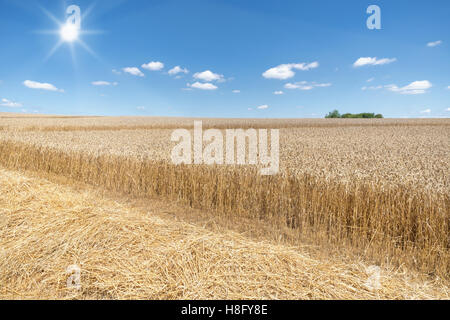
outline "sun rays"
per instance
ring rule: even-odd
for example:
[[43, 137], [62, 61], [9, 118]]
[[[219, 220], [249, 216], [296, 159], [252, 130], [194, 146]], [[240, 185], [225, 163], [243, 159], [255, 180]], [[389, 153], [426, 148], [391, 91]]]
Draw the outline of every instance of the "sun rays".
[[91, 11], [94, 5], [92, 5], [84, 11], [84, 15], [81, 15], [81, 11], [78, 6], [72, 6], [67, 7], [66, 14], [66, 20], [62, 22], [46, 9], [42, 7], [41, 8], [45, 15], [58, 26], [56, 30], [43, 30], [37, 31], [37, 33], [59, 35], [59, 41], [52, 47], [44, 60], [46, 61], [52, 57], [63, 45], [68, 45], [71, 53], [73, 62], [75, 63], [75, 45], [77, 44], [98, 60], [98, 55], [82, 40], [82, 36], [85, 35], [102, 34], [102, 31], [94, 30], [83, 30], [81, 27], [81, 21], [84, 20]]

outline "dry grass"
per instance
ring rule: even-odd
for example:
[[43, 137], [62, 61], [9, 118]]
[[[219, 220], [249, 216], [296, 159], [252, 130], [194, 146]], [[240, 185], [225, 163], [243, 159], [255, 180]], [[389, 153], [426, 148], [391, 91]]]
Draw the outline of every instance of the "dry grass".
[[448, 283], [450, 272], [450, 166], [450, 123], [447, 119], [435, 120], [377, 120], [373, 121], [348, 119], [330, 120], [231, 120], [207, 119], [204, 127], [281, 127], [281, 174], [269, 177], [259, 176], [253, 167], [174, 166], [168, 161], [173, 144], [170, 144], [170, 128], [192, 126], [192, 119], [150, 118], [58, 118], [38, 119], [28, 118], [18, 125], [19, 119], [4, 119], [0, 124], [6, 128], [0, 135], [0, 164], [9, 168], [30, 170], [45, 174], [55, 174], [134, 197], [159, 198], [178, 201], [191, 207], [207, 210], [214, 217], [232, 219], [236, 217], [269, 225], [272, 231], [290, 229], [298, 235], [291, 244], [310, 243], [353, 253], [374, 264], [418, 272]]
[[[360, 262], [330, 261], [311, 257], [306, 250], [250, 240], [236, 233], [227, 231], [213, 232], [197, 226], [158, 216], [160, 205], [141, 210], [110, 198], [91, 188], [77, 190], [36, 177], [28, 177], [15, 172], [0, 170], [0, 245], [0, 298], [19, 299], [265, 299], [449, 299], [448, 287], [437, 281], [429, 282], [419, 281], [406, 274], [399, 274], [387, 269], [381, 269], [379, 289], [371, 289], [367, 281], [371, 275], [369, 267]], [[81, 267], [81, 290], [68, 289], [66, 268], [73, 263]], [[183, 209], [176, 206], [175, 212]]]

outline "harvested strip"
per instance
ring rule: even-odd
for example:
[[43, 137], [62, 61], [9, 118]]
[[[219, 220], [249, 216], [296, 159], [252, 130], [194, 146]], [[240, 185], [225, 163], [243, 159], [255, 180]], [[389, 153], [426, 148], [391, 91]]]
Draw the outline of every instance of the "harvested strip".
[[[343, 262], [313, 259], [307, 253], [295, 248], [252, 240], [233, 232], [214, 233], [200, 227], [160, 216], [156, 207], [145, 211], [118, 201], [113, 201], [93, 189], [79, 190], [49, 182], [45, 179], [27, 177], [17, 172], [1, 169], [0, 177], [0, 298], [79, 299], [241, 299], [381, 299], [449, 298], [449, 288], [437, 282], [420, 282], [387, 270], [380, 270], [379, 285], [368, 267], [361, 263], [347, 264]], [[81, 271], [81, 289], [67, 288], [67, 267], [71, 265], [78, 265]]]

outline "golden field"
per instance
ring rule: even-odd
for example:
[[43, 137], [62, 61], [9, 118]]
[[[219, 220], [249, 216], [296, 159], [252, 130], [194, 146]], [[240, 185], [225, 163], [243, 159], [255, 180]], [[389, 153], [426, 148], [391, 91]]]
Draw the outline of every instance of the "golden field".
[[[280, 174], [260, 177], [255, 166], [172, 165], [169, 154], [175, 144], [169, 140], [174, 128], [192, 128], [193, 119], [178, 118], [21, 116], [1, 114], [0, 121], [0, 163], [3, 167], [0, 218], [0, 243], [2, 247], [0, 267], [1, 297], [28, 298], [34, 297], [59, 298], [278, 298], [344, 299], [381, 298], [447, 298], [450, 269], [450, 191], [450, 119], [403, 120], [397, 119], [340, 119], [336, 120], [266, 119], [203, 119], [204, 128], [280, 128]], [[65, 289], [65, 268], [72, 264], [82, 265], [82, 290], [75, 292]], [[381, 287], [373, 291], [365, 285], [370, 265], [381, 266]], [[148, 201], [144, 207], [135, 205], [134, 201]], [[169, 216], [165, 205], [176, 207]]]

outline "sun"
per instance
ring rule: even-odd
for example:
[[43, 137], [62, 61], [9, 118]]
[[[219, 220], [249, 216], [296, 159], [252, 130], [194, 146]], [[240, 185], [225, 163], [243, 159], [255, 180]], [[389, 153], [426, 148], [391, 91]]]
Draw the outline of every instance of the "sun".
[[79, 45], [97, 59], [100, 59], [96, 54], [82, 39], [85, 35], [103, 34], [104, 32], [100, 30], [82, 30], [81, 25], [81, 20], [86, 18], [93, 7], [93, 4], [85, 10], [83, 16], [79, 7], [75, 5], [72, 5], [67, 8], [65, 22], [62, 22], [46, 9], [42, 7], [41, 8], [45, 15], [47, 15], [58, 27], [57, 29], [49, 30], [37, 30], [36, 33], [47, 34], [53, 34], [59, 36], [59, 40], [44, 59], [46, 62], [65, 42], [70, 49], [72, 56], [74, 62], [75, 60], [75, 46]]
[[72, 42], [78, 39], [79, 34], [79, 30], [76, 26], [76, 25], [71, 23], [67, 23], [61, 27], [60, 32], [61, 39], [66, 42]]

